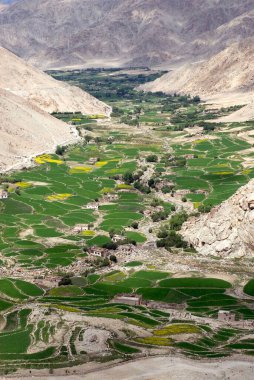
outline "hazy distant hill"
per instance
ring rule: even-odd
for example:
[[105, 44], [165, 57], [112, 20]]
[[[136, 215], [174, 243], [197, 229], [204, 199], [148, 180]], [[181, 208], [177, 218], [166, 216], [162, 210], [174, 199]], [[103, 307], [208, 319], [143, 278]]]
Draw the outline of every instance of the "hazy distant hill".
[[70, 65], [104, 66], [121, 65], [154, 65], [178, 59], [191, 59], [219, 52], [234, 41], [254, 35], [253, 14], [254, 5], [253, 0], [234, 1], [230, 0], [92, 0], [61, 0], [61, 6], [57, 6], [57, 2], [50, 0], [21, 0], [0, 11], [0, 44], [41, 67], [56, 67]]

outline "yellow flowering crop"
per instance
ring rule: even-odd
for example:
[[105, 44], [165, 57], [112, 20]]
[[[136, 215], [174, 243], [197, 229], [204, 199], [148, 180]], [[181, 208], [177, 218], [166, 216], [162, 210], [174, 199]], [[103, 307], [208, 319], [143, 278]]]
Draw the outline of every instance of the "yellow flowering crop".
[[53, 159], [50, 155], [46, 154], [39, 156], [37, 156], [34, 160], [37, 164], [54, 163], [58, 164], [59, 165], [63, 164], [63, 161], [58, 159]]
[[74, 195], [68, 193], [65, 193], [61, 194], [53, 194], [49, 196], [48, 195], [46, 199], [49, 201], [63, 201], [68, 199]]
[[91, 230], [85, 230], [87, 231], [82, 231], [81, 234], [82, 236], [86, 236], [87, 237], [91, 236], [91, 237], [95, 235], [95, 232]]
[[92, 169], [91, 167], [81, 166], [76, 166], [72, 168], [71, 168], [69, 172], [70, 172], [70, 174], [88, 173], [89, 173], [93, 170]]

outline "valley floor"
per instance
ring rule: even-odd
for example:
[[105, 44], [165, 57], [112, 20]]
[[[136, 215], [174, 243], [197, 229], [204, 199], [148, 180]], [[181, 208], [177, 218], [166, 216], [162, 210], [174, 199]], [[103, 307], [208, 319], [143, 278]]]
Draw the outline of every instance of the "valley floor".
[[[254, 279], [253, 254], [239, 258], [215, 251], [209, 255], [202, 255], [181, 238], [181, 227], [190, 215], [206, 213], [212, 208], [219, 205], [254, 178], [253, 123], [214, 123], [215, 119], [229, 114], [240, 107], [224, 109], [209, 109], [196, 98], [139, 93], [134, 90], [138, 80], [144, 81], [147, 77], [115, 75], [112, 80], [112, 72], [64, 72], [64, 77], [75, 84], [83, 83], [103, 101], [109, 99], [113, 109], [112, 119], [108, 120], [100, 115], [86, 116], [82, 114], [63, 113], [53, 115], [76, 127], [81, 138], [80, 143], [72, 147], [58, 147], [56, 154], [39, 155], [33, 160], [34, 168], [3, 176], [1, 189], [5, 198], [0, 201], [0, 375], [10, 378], [64, 379], [136, 379], [147, 380], [182, 379], [252, 379], [254, 367]], [[63, 73], [58, 73], [58, 79], [63, 79]]]

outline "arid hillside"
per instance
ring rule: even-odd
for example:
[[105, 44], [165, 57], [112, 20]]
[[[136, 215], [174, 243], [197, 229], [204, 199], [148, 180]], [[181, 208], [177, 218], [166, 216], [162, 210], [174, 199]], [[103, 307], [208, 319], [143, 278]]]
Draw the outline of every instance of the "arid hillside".
[[253, 227], [254, 213], [254, 180], [252, 180], [246, 185], [241, 188], [229, 199], [213, 209], [209, 214], [203, 214], [197, 218], [194, 217], [188, 220], [183, 226], [181, 233], [186, 240], [194, 246], [200, 254], [208, 256], [209, 255], [224, 257], [253, 257], [254, 239]]
[[98, 114], [109, 115], [111, 111], [111, 108], [87, 93], [78, 88], [56, 80], [27, 63], [7, 50], [0, 47], [0, 88], [6, 89], [36, 105], [47, 112], [81, 112], [85, 114]]
[[61, 6], [57, 7], [52, 0], [18, 0], [0, 11], [0, 44], [39, 67], [46, 68], [69, 66], [98, 66], [147, 65], [152, 66], [174, 61], [192, 60], [219, 52], [237, 40], [241, 40], [254, 35], [253, 20], [253, 13], [254, 5], [252, 0], [243, 0], [239, 1], [225, 0], [221, 1], [217, 0], [92, 0], [61, 0]]
[[36, 106], [32, 105], [25, 100], [7, 91], [0, 89], [0, 113], [1, 117], [0, 130], [0, 172], [13, 168], [21, 168], [25, 165], [29, 165], [33, 156], [46, 152], [53, 152], [57, 145], [65, 144], [74, 142], [78, 140], [77, 132], [68, 125], [50, 115]]
[[163, 91], [167, 93], [189, 93], [195, 95], [200, 95], [204, 97], [222, 93], [233, 92], [252, 92], [254, 88], [254, 39], [248, 39], [243, 42], [234, 44], [206, 61], [194, 64], [186, 64], [177, 69], [172, 71], [153, 82], [144, 86], [145, 89], [151, 91]]

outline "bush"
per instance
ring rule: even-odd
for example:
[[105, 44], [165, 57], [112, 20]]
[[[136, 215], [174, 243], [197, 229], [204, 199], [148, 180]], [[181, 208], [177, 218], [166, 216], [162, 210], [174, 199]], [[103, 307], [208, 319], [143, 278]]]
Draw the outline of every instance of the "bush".
[[116, 263], [117, 263], [117, 257], [115, 255], [111, 255], [110, 257], [110, 261]]
[[58, 285], [61, 286], [67, 286], [72, 284], [71, 277], [68, 275], [64, 276], [59, 282]]
[[152, 191], [150, 189], [148, 186], [144, 185], [138, 181], [137, 180], [134, 184], [134, 188], [138, 190], [143, 193], [148, 194]]
[[137, 229], [138, 229], [139, 225], [138, 222], [134, 221], [131, 225], [132, 228]]
[[179, 231], [181, 228], [183, 224], [188, 218], [188, 216], [186, 212], [184, 211], [182, 212], [181, 212], [172, 216], [170, 220], [170, 229], [175, 231]]
[[181, 236], [174, 231], [170, 230], [167, 234], [168, 235], [164, 238], [157, 241], [157, 247], [164, 247], [169, 250], [173, 247], [180, 248], [187, 248], [188, 246], [187, 242], [184, 241]]
[[163, 186], [162, 188], [162, 192], [165, 194], [167, 194], [171, 192], [172, 190], [172, 188], [168, 186]]
[[198, 207], [198, 211], [201, 213], [209, 213], [211, 211], [212, 207], [211, 205], [201, 205]]
[[162, 204], [163, 203], [160, 199], [156, 198], [154, 198], [151, 203], [152, 208], [153, 207], [156, 207]]
[[130, 172], [126, 172], [123, 176], [123, 181], [127, 184], [132, 184], [130, 183], [134, 182], [134, 178], [132, 173]]
[[152, 218], [153, 222], [157, 222], [162, 220], [166, 220], [169, 215], [170, 214], [166, 211], [161, 211], [157, 212], [151, 215], [151, 220]]
[[59, 146], [59, 144], [56, 149], [56, 152], [54, 152], [58, 155], [61, 155], [61, 157], [64, 153], [66, 149], [67, 148], [63, 146]]
[[147, 162], [158, 162], [158, 157], [155, 155], [149, 155], [146, 159]]
[[116, 250], [118, 246], [117, 244], [112, 241], [110, 242], [108, 242], [103, 245], [103, 248], [110, 250]]

